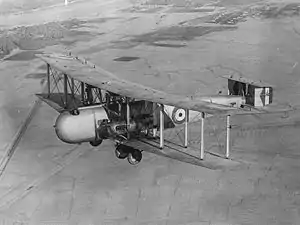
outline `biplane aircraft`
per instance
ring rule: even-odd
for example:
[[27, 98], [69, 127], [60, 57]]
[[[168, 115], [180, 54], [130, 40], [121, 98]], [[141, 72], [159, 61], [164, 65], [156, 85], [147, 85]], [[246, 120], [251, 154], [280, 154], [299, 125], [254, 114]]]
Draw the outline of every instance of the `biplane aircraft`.
[[55, 122], [55, 130], [58, 137], [61, 141], [72, 144], [88, 142], [93, 146], [98, 146], [106, 139], [114, 140], [115, 146], [115, 153], [118, 158], [123, 159], [127, 158], [129, 163], [134, 165], [140, 162], [142, 158], [142, 151], [147, 151], [151, 147], [161, 152], [165, 145], [164, 131], [181, 127], [184, 133], [183, 144], [176, 148], [187, 148], [189, 144], [188, 125], [194, 121], [202, 121], [201, 130], [200, 161], [204, 156], [204, 120], [206, 116], [227, 116], [227, 139], [226, 158], [229, 157], [230, 115], [240, 114], [263, 113], [269, 112], [268, 105], [272, 103], [273, 89], [270, 85], [260, 82], [254, 82], [238, 76], [224, 76], [228, 81], [228, 95], [188, 97], [170, 94], [121, 79], [107, 71], [86, 61], [72, 55], [46, 54], [36, 55], [47, 64], [47, 92], [36, 95], [60, 113]]

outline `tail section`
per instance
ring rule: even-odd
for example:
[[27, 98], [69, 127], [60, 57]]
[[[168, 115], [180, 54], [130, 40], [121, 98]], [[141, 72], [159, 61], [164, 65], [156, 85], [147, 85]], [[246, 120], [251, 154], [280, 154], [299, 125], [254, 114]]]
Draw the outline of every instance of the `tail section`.
[[268, 105], [272, 103], [273, 99], [273, 88], [271, 85], [261, 81], [256, 81], [246, 78], [235, 75], [230, 75], [226, 76], [221, 76], [224, 78], [228, 80], [228, 91], [229, 95], [239, 96], [243, 96], [245, 99], [246, 105], [247, 105], [254, 107], [263, 107]]

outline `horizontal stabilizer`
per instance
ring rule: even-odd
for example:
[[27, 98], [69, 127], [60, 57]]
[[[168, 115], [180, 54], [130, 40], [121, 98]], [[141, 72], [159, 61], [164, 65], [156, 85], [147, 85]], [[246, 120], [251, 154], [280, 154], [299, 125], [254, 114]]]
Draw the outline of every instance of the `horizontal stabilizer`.
[[231, 75], [224, 75], [220, 77], [230, 80], [237, 81], [241, 83], [253, 85], [254, 86], [263, 88], [264, 87], [270, 87], [274, 88], [274, 86], [265, 82], [260, 80], [256, 81], [248, 78], [242, 77], [238, 75], [233, 74]]
[[260, 107], [258, 108], [264, 107], [271, 104], [273, 101], [273, 86], [260, 80], [258, 81], [236, 75], [226, 75], [222, 77], [228, 80], [228, 91], [229, 95], [240, 96], [244, 97], [246, 101], [246, 104], [253, 107]]

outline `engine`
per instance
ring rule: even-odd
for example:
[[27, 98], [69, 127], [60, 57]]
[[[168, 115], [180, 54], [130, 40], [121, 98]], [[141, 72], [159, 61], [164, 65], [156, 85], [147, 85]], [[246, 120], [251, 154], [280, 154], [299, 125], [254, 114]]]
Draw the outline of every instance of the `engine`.
[[142, 118], [131, 119], [129, 124], [127, 125], [126, 121], [119, 118], [109, 119], [108, 112], [103, 106], [90, 106], [88, 107], [79, 108], [77, 115], [75, 115], [69, 112], [64, 112], [60, 114], [56, 120], [54, 127], [57, 135], [60, 140], [64, 142], [72, 144], [85, 142], [89, 142], [97, 147], [97, 143], [102, 141], [103, 139], [123, 137], [129, 132], [130, 133], [138, 132], [144, 129], [148, 128], [152, 120], [148, 115]]
[[107, 120], [108, 116], [106, 110], [101, 106], [89, 106], [91, 107], [78, 108], [78, 115], [74, 115], [69, 112], [64, 112], [60, 114], [56, 120], [54, 127], [58, 138], [64, 142], [70, 143], [93, 142], [99, 138], [96, 134], [96, 130], [99, 126], [103, 120]]
[[122, 121], [113, 121], [107, 122], [103, 121], [100, 125], [96, 132], [97, 132], [97, 136], [103, 139], [110, 138], [108, 137], [118, 139], [120, 138], [123, 139], [126, 137], [128, 133], [131, 134], [137, 134], [142, 131], [150, 127], [147, 122], [149, 121], [147, 120], [140, 121], [138, 120], [131, 120], [129, 124], [128, 124], [124, 121], [120, 120]]

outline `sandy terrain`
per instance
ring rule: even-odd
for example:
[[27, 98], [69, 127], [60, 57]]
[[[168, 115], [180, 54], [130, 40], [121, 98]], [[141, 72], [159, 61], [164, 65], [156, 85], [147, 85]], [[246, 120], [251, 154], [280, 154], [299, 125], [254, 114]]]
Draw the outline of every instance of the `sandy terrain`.
[[[226, 81], [218, 77], [224, 74], [237, 73], [253, 79], [260, 79], [275, 85], [275, 103], [300, 105], [299, 72], [299, 47], [300, 33], [299, 18], [300, 4], [280, 1], [276, 3], [261, 1], [241, 1], [227, 0], [215, 2], [193, 1], [136, 1], [91, 1], [87, 2], [73, 1], [66, 8], [61, 1], [33, 1], [15, 1], [15, 5], [0, 0], [0, 71], [1, 77], [0, 94], [0, 139], [1, 157], [26, 117], [35, 99], [34, 93], [41, 91], [46, 68], [33, 54], [43, 51], [73, 52], [121, 77], [169, 92], [185, 95], [198, 94], [214, 94], [226, 89]], [[276, 115], [256, 117], [233, 117], [232, 158], [240, 163], [238, 167], [221, 170], [210, 170], [150, 154], [144, 154], [143, 162], [136, 167], [130, 166], [127, 162], [116, 159], [111, 143], [106, 142], [97, 150], [86, 145], [74, 146], [61, 143], [56, 137], [52, 126], [57, 113], [43, 104], [39, 108], [0, 179], [0, 213], [6, 225], [18, 221], [27, 224], [198, 224], [202, 225], [291, 224], [296, 225], [300, 223], [299, 188], [299, 143], [298, 139], [299, 113], [292, 113], [287, 117]], [[211, 119], [207, 124], [207, 150], [224, 154], [224, 125]], [[135, 61], [125, 62], [114, 60], [123, 56], [137, 57]]]

